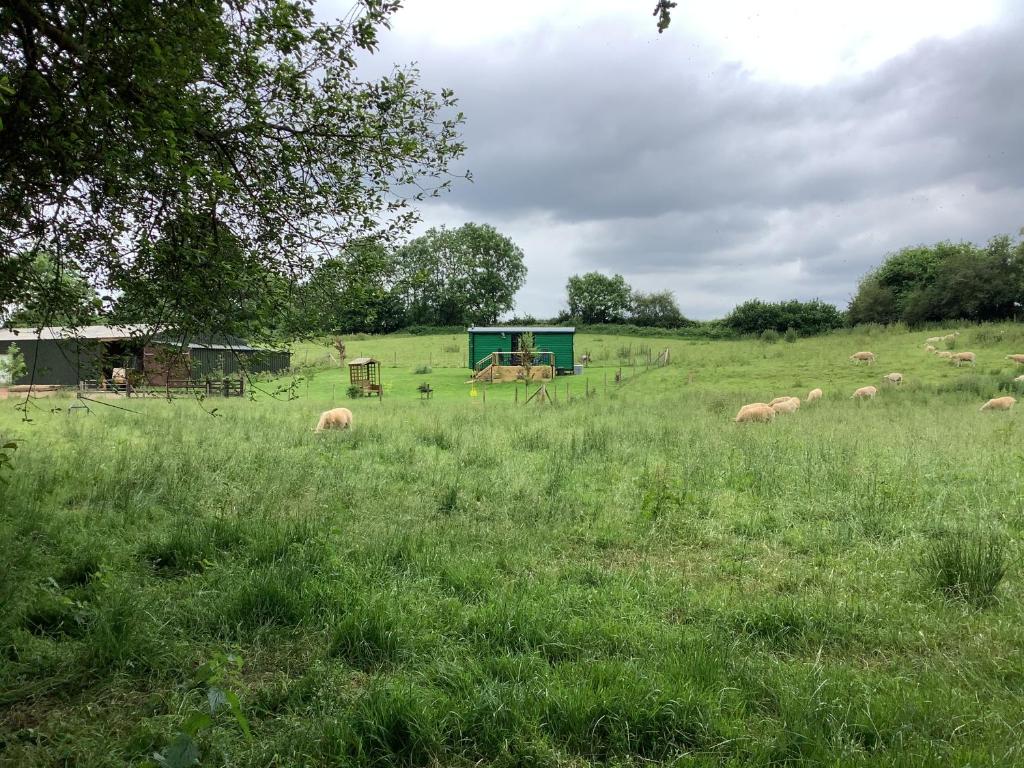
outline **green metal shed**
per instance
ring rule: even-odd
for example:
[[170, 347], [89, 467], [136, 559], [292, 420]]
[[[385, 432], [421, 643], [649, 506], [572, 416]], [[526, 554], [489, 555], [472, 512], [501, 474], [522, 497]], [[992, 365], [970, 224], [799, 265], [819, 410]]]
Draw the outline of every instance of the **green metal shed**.
[[519, 352], [521, 335], [525, 333], [533, 333], [537, 351], [554, 353], [557, 373], [572, 373], [574, 369], [574, 327], [516, 326], [496, 327], [472, 327], [468, 329], [468, 368], [473, 369], [482, 360], [495, 352]]

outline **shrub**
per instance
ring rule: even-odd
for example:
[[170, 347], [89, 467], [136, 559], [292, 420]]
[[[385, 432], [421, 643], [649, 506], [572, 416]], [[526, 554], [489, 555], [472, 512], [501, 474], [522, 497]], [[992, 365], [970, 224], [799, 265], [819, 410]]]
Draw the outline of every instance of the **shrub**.
[[995, 591], [1006, 574], [1007, 552], [1005, 543], [996, 537], [964, 532], [946, 532], [928, 546], [922, 558], [921, 566], [928, 580], [948, 598], [959, 599], [976, 606], [986, 605], [993, 600]]

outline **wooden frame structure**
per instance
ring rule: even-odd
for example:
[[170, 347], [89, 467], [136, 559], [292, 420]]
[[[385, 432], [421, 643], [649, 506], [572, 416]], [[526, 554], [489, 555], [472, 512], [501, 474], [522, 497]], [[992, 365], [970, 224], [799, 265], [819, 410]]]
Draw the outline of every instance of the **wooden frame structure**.
[[348, 362], [351, 385], [359, 387], [363, 392], [363, 396], [382, 396], [382, 388], [380, 376], [380, 361], [369, 357], [359, 357]]

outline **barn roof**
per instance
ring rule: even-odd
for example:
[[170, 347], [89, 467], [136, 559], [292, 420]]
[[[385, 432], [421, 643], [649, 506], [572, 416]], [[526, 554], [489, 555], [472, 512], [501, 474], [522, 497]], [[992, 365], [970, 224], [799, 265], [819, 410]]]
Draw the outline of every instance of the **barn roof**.
[[[0, 342], [19, 341], [83, 339], [98, 341], [114, 341], [149, 338], [155, 343], [180, 345], [183, 339], [170, 331], [159, 331], [157, 326], [142, 324], [126, 324], [122, 325], [91, 325], [75, 327], [51, 326], [40, 328], [10, 328], [0, 329]], [[203, 337], [194, 337], [185, 344], [191, 349], [227, 350], [241, 352], [265, 351], [251, 346], [242, 338], [225, 335], [214, 335]]]
[[522, 333], [526, 332], [535, 333], [575, 333], [575, 327], [547, 326], [497, 326], [495, 327], [471, 327], [467, 330], [471, 333], [478, 333], [511, 332]]

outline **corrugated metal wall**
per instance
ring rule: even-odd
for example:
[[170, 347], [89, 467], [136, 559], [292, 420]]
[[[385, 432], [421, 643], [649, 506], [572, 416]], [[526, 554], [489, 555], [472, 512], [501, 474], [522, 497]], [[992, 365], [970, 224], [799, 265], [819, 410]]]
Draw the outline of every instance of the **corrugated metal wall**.
[[27, 373], [11, 383], [16, 385], [34, 383], [44, 385], [77, 386], [80, 380], [97, 378], [100, 367], [102, 347], [98, 342], [86, 340], [59, 340], [26, 338], [18, 341], [0, 341], [0, 354], [8, 354], [9, 347], [13, 344], [19, 348], [24, 358]]

